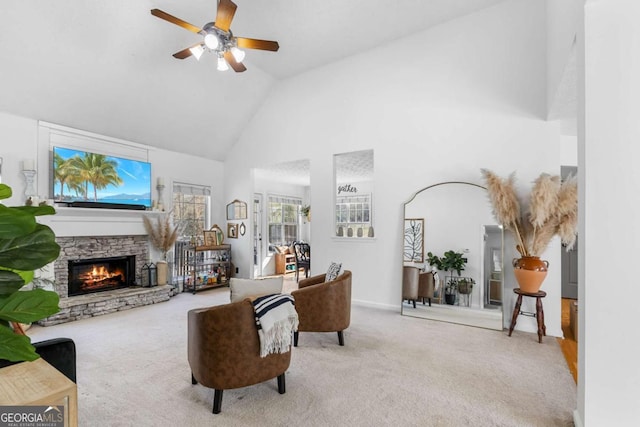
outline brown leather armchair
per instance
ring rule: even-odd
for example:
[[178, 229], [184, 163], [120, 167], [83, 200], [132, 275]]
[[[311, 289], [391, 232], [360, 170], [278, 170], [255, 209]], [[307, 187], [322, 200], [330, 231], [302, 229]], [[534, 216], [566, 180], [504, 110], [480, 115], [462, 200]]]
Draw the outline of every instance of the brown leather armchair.
[[416, 306], [416, 300], [418, 299], [419, 287], [419, 268], [412, 266], [403, 266], [403, 272], [402, 295], [402, 300], [408, 300], [408, 302], [412, 303], [414, 309]]
[[428, 299], [429, 306], [431, 306], [431, 300], [434, 296], [435, 284], [433, 272], [422, 272], [419, 274], [418, 293], [417, 297], [422, 300], [423, 306], [425, 303], [425, 298]]
[[214, 390], [213, 413], [218, 414], [221, 409], [223, 390], [238, 388], [260, 383], [277, 377], [279, 394], [285, 394], [285, 372], [290, 365], [291, 351], [280, 354], [271, 354], [264, 358], [260, 357], [260, 343], [256, 326], [252, 302], [248, 298], [241, 301], [223, 305], [190, 310], [188, 314], [188, 359], [192, 374], [192, 384], [199, 383]]
[[351, 299], [351, 271], [346, 270], [334, 280], [329, 282], [325, 282], [325, 274], [310, 277], [299, 282], [299, 289], [292, 292], [295, 302], [295, 307], [299, 317], [298, 333], [294, 332], [294, 346], [298, 345], [298, 335], [299, 331], [310, 332], [337, 332], [340, 346], [344, 346], [344, 338], [343, 331], [350, 325]]

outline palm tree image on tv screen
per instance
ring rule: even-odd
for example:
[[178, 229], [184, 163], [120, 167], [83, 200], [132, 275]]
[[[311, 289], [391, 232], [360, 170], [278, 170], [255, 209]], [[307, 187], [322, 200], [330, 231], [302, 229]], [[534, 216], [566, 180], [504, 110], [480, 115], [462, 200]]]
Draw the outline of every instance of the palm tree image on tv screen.
[[112, 204], [142, 205], [146, 207], [151, 207], [151, 164], [146, 162], [58, 147], [53, 147], [53, 197], [56, 202], [96, 202]]

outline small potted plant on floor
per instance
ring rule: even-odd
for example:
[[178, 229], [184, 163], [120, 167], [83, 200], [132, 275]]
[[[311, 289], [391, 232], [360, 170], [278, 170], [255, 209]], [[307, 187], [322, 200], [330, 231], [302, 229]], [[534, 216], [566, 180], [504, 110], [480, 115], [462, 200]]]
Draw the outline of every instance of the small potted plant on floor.
[[451, 278], [447, 280], [445, 287], [445, 302], [449, 305], [454, 305], [456, 300], [456, 293], [458, 284], [456, 278]]

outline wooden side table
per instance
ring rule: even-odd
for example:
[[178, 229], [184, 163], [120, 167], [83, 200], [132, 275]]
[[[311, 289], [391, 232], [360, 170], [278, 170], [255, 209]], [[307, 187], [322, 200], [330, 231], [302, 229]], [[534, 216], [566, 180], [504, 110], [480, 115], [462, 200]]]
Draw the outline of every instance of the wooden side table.
[[[514, 309], [508, 335], [511, 336], [517, 320], [518, 315], [521, 314], [526, 316], [535, 317], [537, 320], [539, 344], [542, 342], [542, 335], [546, 336], [546, 327], [544, 323], [544, 314], [542, 302], [542, 298], [546, 297], [546, 292], [542, 291], [539, 291], [535, 293], [530, 293], [522, 291], [518, 287], [513, 290], [518, 296]], [[522, 297], [524, 296], [536, 298], [536, 312], [534, 313], [521, 311]]]
[[77, 427], [78, 423], [77, 412], [77, 385], [41, 358], [31, 362], [23, 362], [0, 369], [0, 405], [5, 406], [34, 405], [64, 406], [64, 413], [65, 426]]

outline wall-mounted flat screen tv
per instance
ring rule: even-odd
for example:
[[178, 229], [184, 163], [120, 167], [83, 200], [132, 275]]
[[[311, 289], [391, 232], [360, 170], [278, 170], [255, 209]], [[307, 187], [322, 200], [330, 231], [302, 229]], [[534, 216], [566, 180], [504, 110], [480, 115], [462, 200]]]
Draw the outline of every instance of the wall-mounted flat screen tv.
[[52, 194], [55, 201], [59, 203], [79, 204], [89, 207], [93, 204], [100, 207], [107, 207], [119, 205], [140, 205], [151, 208], [151, 164], [147, 162], [59, 147], [53, 147], [52, 188]]

